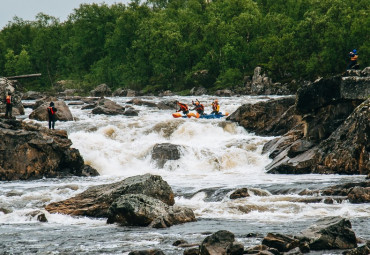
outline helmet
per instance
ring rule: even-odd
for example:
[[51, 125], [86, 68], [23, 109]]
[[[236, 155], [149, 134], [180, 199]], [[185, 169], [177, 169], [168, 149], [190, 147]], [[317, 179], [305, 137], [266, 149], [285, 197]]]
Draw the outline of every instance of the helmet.
[[199, 105], [199, 101], [196, 101], [195, 104], [198, 105]]
[[54, 102], [50, 102], [50, 105], [51, 107], [54, 106]]
[[355, 55], [357, 52], [357, 50], [355, 49], [352, 51]]
[[219, 103], [218, 102], [217, 98], [216, 100], [214, 100], [215, 103]]

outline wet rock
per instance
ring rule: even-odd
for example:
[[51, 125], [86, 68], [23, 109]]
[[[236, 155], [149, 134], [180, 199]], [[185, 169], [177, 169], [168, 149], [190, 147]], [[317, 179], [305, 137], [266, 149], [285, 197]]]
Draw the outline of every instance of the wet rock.
[[94, 168], [90, 166], [85, 164], [83, 167], [82, 171], [82, 175], [87, 177], [98, 176], [100, 175], [98, 171]]
[[139, 105], [140, 106], [142, 105], [150, 107], [157, 107], [157, 104], [152, 102], [146, 101], [139, 98], [135, 98], [127, 102], [127, 104]]
[[[231, 253], [227, 253], [228, 248], [231, 247], [235, 246], [236, 247], [241, 247], [235, 242], [235, 238], [234, 234], [228, 231], [224, 230], [221, 230], [209, 236], [204, 239], [200, 246], [200, 250], [199, 254], [202, 255], [212, 255], [229, 254], [231, 255]], [[243, 254], [243, 252], [241, 253], [239, 248], [236, 248], [234, 255], [239, 254]]]
[[12, 211], [12, 210], [5, 208], [1, 208], [0, 206], [0, 213], [7, 214], [11, 213]]
[[194, 248], [186, 249], [183, 253], [183, 255], [199, 255], [199, 248], [197, 247], [198, 248]]
[[277, 249], [280, 252], [287, 252], [297, 247], [299, 247], [299, 240], [289, 236], [276, 233], [268, 233], [266, 237], [263, 239], [262, 244], [268, 246], [268, 247]]
[[180, 159], [181, 155], [181, 146], [168, 143], [163, 143], [161, 144], [156, 144], [153, 148], [151, 153], [152, 155], [152, 160], [156, 162], [156, 163], [159, 168], [163, 168], [165, 164], [168, 160], [176, 160]]
[[128, 254], [129, 255], [165, 255], [165, 253], [159, 249], [149, 249], [151, 250], [147, 250], [133, 251]]
[[136, 110], [131, 108], [127, 108], [123, 114], [126, 116], [138, 116], [139, 114], [140, 113]]
[[111, 184], [108, 184], [92, 187], [74, 197], [58, 202], [49, 204], [44, 208], [51, 213], [58, 213], [72, 215], [96, 217], [108, 217], [108, 209], [115, 200], [124, 195], [131, 194], [143, 194], [160, 200], [170, 206], [174, 205], [174, 195], [170, 186], [159, 176], [148, 174], [145, 175], [129, 177], [122, 181]]
[[40, 213], [42, 214], [37, 215], [37, 220], [40, 222], [48, 222], [48, 221], [44, 213]]
[[297, 125], [301, 120], [299, 116], [294, 114], [294, 109], [295, 97], [285, 97], [283, 98], [270, 100], [266, 102], [261, 102], [254, 104], [246, 104], [241, 106], [226, 119], [235, 122], [237, 122], [247, 130], [254, 132], [258, 135], [280, 135], [284, 134], [291, 129]]
[[351, 249], [357, 247], [356, 236], [352, 229], [350, 221], [346, 219], [338, 217], [329, 217], [317, 221], [316, 223], [306, 230], [302, 232], [303, 236], [309, 239], [309, 246], [311, 250], [320, 250], [343, 249]]
[[215, 96], [222, 97], [229, 97], [233, 96], [234, 93], [230, 90], [228, 89], [224, 89], [222, 90], [218, 90], [215, 92]]
[[259, 245], [252, 247], [245, 250], [244, 254], [269, 255], [279, 255], [281, 254], [277, 249], [269, 247], [265, 245]]
[[370, 187], [360, 187], [356, 186], [349, 192], [348, 197], [348, 198], [351, 203], [369, 203], [370, 201]]
[[189, 243], [185, 240], [184, 240], [180, 239], [182, 240], [177, 240], [171, 245], [175, 246], [184, 245], [182, 244], [187, 244]]
[[162, 101], [157, 104], [158, 109], [163, 110], [175, 110], [177, 107], [176, 101], [174, 100], [170, 101], [169, 100], [165, 101]]
[[35, 125], [16, 120], [0, 120], [0, 151], [3, 151], [0, 154], [0, 180], [4, 181], [15, 180], [23, 180], [38, 179], [46, 177], [79, 176], [83, 175], [82, 170], [84, 166], [84, 161], [77, 149], [71, 148], [72, 142], [68, 139], [67, 132], [63, 130], [51, 130]]
[[113, 92], [113, 96], [118, 97], [134, 97], [139, 95], [140, 94], [136, 91], [129, 89], [118, 88], [118, 89]]
[[93, 114], [115, 115], [119, 115], [124, 114], [125, 110], [125, 108], [111, 100], [104, 98], [100, 98], [96, 103], [95, 107], [92, 111]]
[[239, 189], [235, 191], [230, 195], [230, 199], [236, 199], [245, 197], [249, 197], [250, 196], [248, 192], [248, 189], [246, 188], [243, 188]]
[[169, 206], [158, 199], [153, 198], [142, 194], [129, 194], [127, 195], [123, 195], [113, 202], [109, 209], [107, 223], [118, 223], [124, 226], [147, 226], [157, 228], [163, 228], [182, 223], [196, 221], [195, 216], [192, 210], [188, 208], [182, 208], [175, 206]]
[[[57, 113], [56, 111], [55, 116], [56, 120], [63, 121], [73, 121], [73, 117], [71, 112], [67, 104], [63, 101], [53, 101], [55, 105], [54, 107], [57, 108]], [[41, 121], [48, 121], [48, 116], [47, 107], [49, 107], [51, 101], [47, 102], [44, 102], [33, 111], [29, 116], [30, 119], [33, 119]]]
[[90, 95], [93, 97], [98, 97], [111, 96], [112, 94], [111, 90], [107, 84], [100, 84], [100, 85], [95, 88], [95, 89], [90, 92]]
[[370, 253], [370, 242], [369, 240], [366, 244], [360, 247], [359, 247], [346, 251], [343, 252], [344, 255], [369, 255]]
[[160, 92], [158, 96], [161, 97], [172, 96], [175, 94], [171, 91], [169, 90], [165, 90], [167, 91]]

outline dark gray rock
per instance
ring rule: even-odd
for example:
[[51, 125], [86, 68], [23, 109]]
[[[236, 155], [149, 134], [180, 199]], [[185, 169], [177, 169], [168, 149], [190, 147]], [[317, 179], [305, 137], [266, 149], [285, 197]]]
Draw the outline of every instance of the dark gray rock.
[[49, 204], [44, 208], [51, 213], [58, 213], [72, 215], [96, 217], [108, 217], [108, 209], [115, 200], [124, 195], [131, 194], [143, 194], [160, 200], [166, 204], [171, 206], [174, 205], [174, 195], [170, 186], [159, 176], [148, 174], [145, 175], [129, 177], [122, 181], [115, 183], [96, 186], [90, 188], [74, 197], [58, 202]]
[[165, 164], [168, 160], [176, 160], [180, 159], [181, 155], [181, 146], [168, 143], [164, 143], [160, 144], [157, 144], [153, 147], [152, 152], [152, 160], [156, 162], [156, 163], [159, 168], [163, 168]]
[[107, 84], [100, 84], [100, 85], [95, 88], [95, 89], [90, 92], [90, 95], [94, 97], [99, 97], [110, 96], [112, 95], [112, 91], [111, 90]]
[[309, 239], [309, 246], [311, 250], [320, 250], [343, 249], [351, 249], [357, 247], [356, 236], [352, 228], [350, 221], [346, 219], [338, 217], [329, 217], [317, 221], [316, 223], [306, 230], [302, 232], [303, 236]]
[[[242, 254], [244, 253], [240, 253], [240, 246], [235, 242], [235, 238], [234, 234], [228, 231], [224, 230], [220, 230], [204, 239], [200, 246], [200, 250], [199, 254], [202, 255], [212, 255], [229, 254], [231, 255], [231, 253], [227, 253], [228, 249], [230, 248], [234, 250], [235, 254]], [[235, 250], [230, 247], [239, 247]]]
[[195, 216], [192, 210], [188, 208], [183, 208], [175, 206], [170, 206], [157, 199], [141, 194], [129, 194], [127, 195], [123, 195], [113, 202], [109, 209], [107, 222], [110, 224], [115, 223], [125, 226], [147, 226], [157, 228], [165, 228], [173, 225], [196, 221]]
[[115, 115], [120, 115], [124, 114], [125, 110], [125, 108], [111, 100], [104, 98], [100, 98], [96, 103], [95, 107], [92, 111], [93, 114]]

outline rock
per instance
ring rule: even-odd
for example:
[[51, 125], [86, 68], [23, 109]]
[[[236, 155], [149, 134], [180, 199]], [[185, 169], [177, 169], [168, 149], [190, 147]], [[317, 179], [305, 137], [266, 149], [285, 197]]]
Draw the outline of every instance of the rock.
[[177, 240], [171, 245], [176, 246], [187, 244], [189, 243], [185, 240], [180, 239], [182, 240]]
[[175, 110], [177, 109], [177, 105], [175, 100], [170, 101], [166, 100], [168, 101], [162, 101], [157, 104], [158, 109], [163, 110]]
[[100, 84], [100, 85], [95, 88], [95, 89], [90, 92], [90, 95], [93, 97], [98, 97], [111, 96], [112, 94], [111, 90], [108, 86], [107, 84]]
[[250, 254], [267, 255], [280, 255], [281, 253], [277, 250], [275, 248], [271, 248], [265, 245], [259, 245], [252, 247], [245, 250], [244, 254]]
[[299, 247], [299, 240], [289, 236], [276, 233], [268, 233], [266, 237], [263, 239], [262, 244], [267, 246], [273, 248], [277, 249], [280, 252], [287, 252], [297, 247]]
[[0, 112], [5, 114], [6, 110], [6, 104], [5, 99], [8, 94], [11, 93], [12, 99], [12, 116], [23, 115], [24, 113], [24, 108], [21, 101], [22, 95], [17, 89], [17, 81], [13, 81], [9, 80], [6, 78], [0, 78]]
[[[235, 238], [234, 234], [228, 231], [224, 230], [221, 230], [209, 236], [204, 239], [200, 246], [200, 250], [199, 254], [202, 255], [214, 255], [229, 254], [231, 255], [231, 253], [227, 253], [228, 248], [231, 247], [235, 246], [235, 247], [241, 247], [235, 243]], [[239, 248], [235, 249], [236, 254], [243, 254], [243, 252], [241, 253]]]
[[348, 198], [351, 203], [370, 203], [370, 187], [359, 187], [357, 186], [352, 189], [351, 190], [348, 195]]
[[133, 251], [128, 254], [129, 255], [165, 255], [165, 253], [159, 249], [149, 249], [151, 250], [147, 250]]
[[[55, 105], [53, 106], [57, 108], [57, 112], [55, 113], [56, 119], [56, 120], [63, 121], [73, 121], [73, 117], [71, 112], [67, 104], [63, 101], [53, 101]], [[49, 107], [50, 101], [49, 102], [45, 102], [36, 108], [29, 116], [30, 119], [33, 119], [41, 121], [48, 121], [48, 116], [47, 107]]]
[[138, 106], [144, 105], [150, 107], [157, 107], [157, 104], [152, 102], [146, 101], [143, 100], [138, 98], [135, 98], [127, 102], [127, 104], [140, 105]]
[[111, 224], [116, 222], [124, 226], [147, 226], [157, 228], [164, 228], [183, 223], [195, 221], [195, 216], [192, 210], [187, 208], [182, 208], [175, 206], [170, 206], [157, 199], [141, 194], [128, 194], [120, 197], [112, 203], [109, 209], [107, 223]]
[[48, 221], [44, 213], [40, 213], [42, 214], [37, 215], [37, 220], [40, 222], [48, 222]]
[[221, 90], [217, 90], [215, 93], [216, 96], [223, 97], [229, 97], [233, 96], [234, 93], [230, 90], [228, 89], [225, 89]]
[[22, 95], [22, 100], [34, 100], [41, 99], [43, 97], [42, 93], [34, 91], [28, 91]]
[[199, 255], [199, 249], [198, 247], [196, 248], [192, 248], [188, 249], [183, 252], [183, 255]]
[[157, 96], [161, 97], [172, 96], [175, 94], [171, 91], [169, 90], [165, 90], [167, 91], [164, 91], [158, 94], [160, 95]]
[[199, 96], [207, 94], [207, 89], [206, 89], [203, 87], [193, 87], [190, 91], [190, 95]]
[[96, 103], [95, 107], [92, 111], [93, 114], [97, 114], [114, 115], [119, 115], [124, 114], [125, 110], [126, 109], [122, 106], [116, 103], [111, 100], [104, 98], [100, 98]]
[[261, 102], [254, 104], [245, 104], [238, 108], [235, 112], [230, 115], [227, 119], [234, 122], [237, 122], [247, 130], [254, 132], [258, 135], [280, 135], [284, 134], [297, 125], [301, 120], [299, 116], [293, 114], [294, 110], [293, 106], [295, 102], [295, 97], [287, 97], [283, 98], [270, 100], [266, 102]]
[[111, 184], [108, 184], [92, 187], [74, 197], [58, 202], [49, 204], [44, 208], [51, 213], [59, 213], [73, 215], [95, 217], [108, 217], [108, 209], [115, 200], [124, 195], [131, 194], [143, 194], [160, 200], [166, 204], [171, 206], [174, 205], [174, 195], [170, 186], [159, 176], [148, 174], [145, 175], [129, 177], [122, 181]]
[[84, 166], [84, 161], [77, 149], [71, 148], [72, 142], [68, 139], [67, 132], [63, 130], [51, 130], [16, 120], [0, 120], [0, 152], [0, 179], [2, 181], [39, 179], [47, 177], [78, 176], [83, 176], [82, 170]]
[[338, 217], [329, 217], [317, 221], [316, 223], [306, 230], [302, 232], [303, 236], [309, 239], [309, 246], [311, 250], [320, 250], [343, 249], [351, 249], [357, 247], [356, 236], [352, 229], [350, 221], [346, 219]]
[[242, 189], [238, 189], [235, 191], [230, 195], [230, 199], [236, 199], [245, 197], [249, 197], [250, 196], [248, 192], [248, 189], [246, 188], [240, 188]]
[[126, 116], [138, 116], [139, 114], [137, 110], [131, 108], [127, 108], [123, 114]]
[[356, 248], [346, 251], [343, 252], [344, 255], [369, 255], [370, 253], [370, 242], [369, 240], [366, 244], [360, 247]]
[[163, 168], [165, 164], [168, 160], [176, 160], [180, 159], [181, 155], [181, 146], [168, 143], [164, 143], [160, 144], [156, 144], [153, 148], [151, 153], [152, 155], [152, 160], [156, 162], [158, 168]]
[[87, 177], [98, 176], [100, 175], [98, 171], [94, 168], [90, 166], [85, 164], [82, 169], [82, 175]]
[[113, 96], [118, 97], [133, 97], [138, 96], [139, 93], [133, 90], [129, 89], [118, 88], [117, 90], [113, 92]]

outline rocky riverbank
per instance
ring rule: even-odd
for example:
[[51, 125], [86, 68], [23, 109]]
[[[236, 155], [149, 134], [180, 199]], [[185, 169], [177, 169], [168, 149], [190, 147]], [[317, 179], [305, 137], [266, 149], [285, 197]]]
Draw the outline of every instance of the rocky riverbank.
[[248, 130], [261, 135], [282, 135], [265, 145], [264, 153], [268, 153], [273, 160], [265, 169], [270, 173], [299, 174], [308, 173], [355, 174], [368, 175], [370, 171], [370, 98], [370, 67], [360, 71], [351, 70], [342, 76], [332, 77], [315, 81], [302, 87], [297, 93], [295, 100], [291, 98], [284, 98], [276, 100], [272, 100], [254, 105], [243, 105], [227, 119], [237, 122]]

